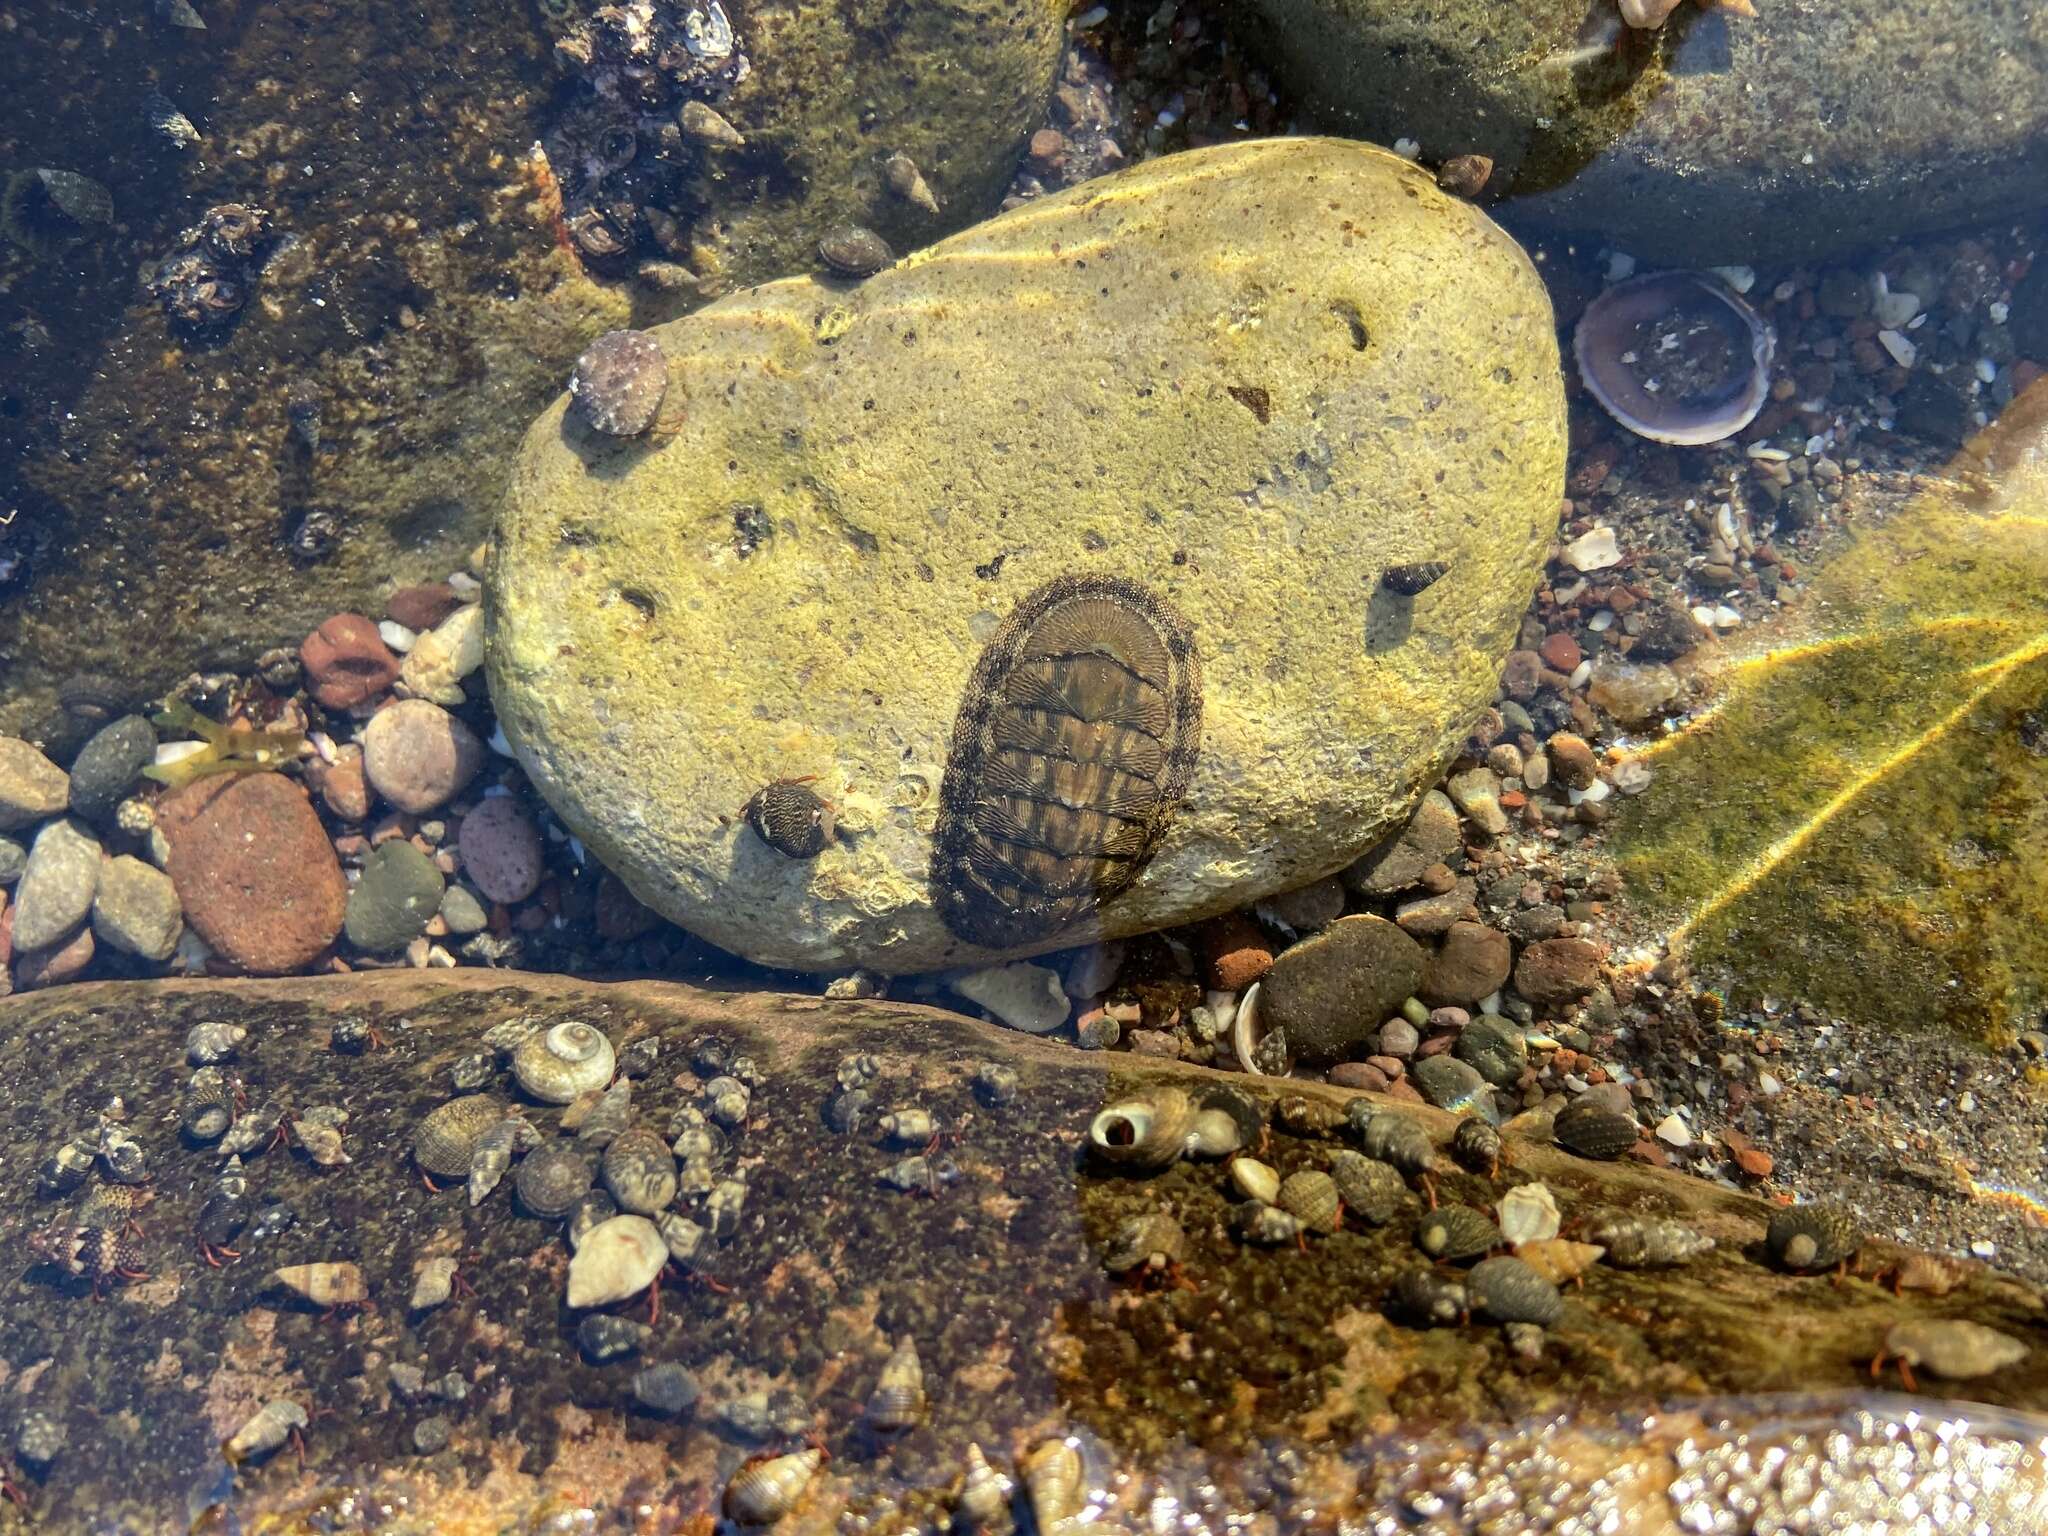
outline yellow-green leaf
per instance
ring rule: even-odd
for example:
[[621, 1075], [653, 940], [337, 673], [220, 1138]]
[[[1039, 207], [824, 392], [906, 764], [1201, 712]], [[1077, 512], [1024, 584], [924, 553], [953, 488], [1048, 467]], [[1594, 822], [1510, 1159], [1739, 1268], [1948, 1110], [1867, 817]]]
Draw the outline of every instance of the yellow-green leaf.
[[1650, 790], [1628, 808], [1617, 827], [1618, 849], [1636, 899], [1665, 919], [1694, 962], [1732, 977], [1742, 1002], [1767, 993], [1898, 1024], [1942, 1022], [1994, 1040], [2031, 1025], [2048, 997], [2048, 381], [2036, 385], [1966, 449], [1942, 484], [1854, 538], [1819, 570], [1796, 620], [1803, 632], [1774, 634], [1771, 648], [1731, 654], [1714, 669], [1715, 701], [1683, 732], [1643, 754], [1656, 771]]

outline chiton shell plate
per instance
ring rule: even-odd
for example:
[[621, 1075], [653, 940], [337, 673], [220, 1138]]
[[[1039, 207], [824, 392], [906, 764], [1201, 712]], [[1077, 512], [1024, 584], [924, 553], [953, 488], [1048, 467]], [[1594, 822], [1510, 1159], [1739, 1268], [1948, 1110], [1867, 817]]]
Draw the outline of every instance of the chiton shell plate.
[[1137, 583], [1109, 574], [1058, 577], [1029, 594], [992, 637], [973, 670], [958, 714], [942, 782], [931, 875], [938, 912], [949, 931], [969, 943], [996, 950], [1032, 943], [1064, 930], [1090, 931], [1099, 908], [1131, 886], [1157, 847], [1189, 783], [1201, 745], [1201, 674], [1191, 629], [1162, 599]]

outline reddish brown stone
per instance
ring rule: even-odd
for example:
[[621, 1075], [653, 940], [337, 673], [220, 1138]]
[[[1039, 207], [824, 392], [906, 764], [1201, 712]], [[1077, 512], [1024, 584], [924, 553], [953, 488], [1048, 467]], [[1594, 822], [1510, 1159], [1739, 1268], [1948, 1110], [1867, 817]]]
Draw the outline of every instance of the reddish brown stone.
[[594, 906], [594, 918], [599, 934], [607, 940], [622, 942], [640, 937], [660, 926], [662, 920], [659, 915], [641, 903], [617, 877], [607, 872], [599, 880]]
[[1389, 1055], [1377, 1054], [1367, 1058], [1367, 1064], [1372, 1066], [1377, 1070], [1390, 1082], [1405, 1075], [1405, 1065], [1397, 1058]]
[[0, 889], [0, 999], [8, 996], [12, 990], [11, 971], [12, 947], [13, 910], [5, 891]]
[[19, 988], [24, 991], [55, 985], [75, 979], [84, 972], [94, 956], [95, 942], [90, 925], [80, 929], [66, 941], [41, 950], [23, 952], [15, 959], [14, 974]]
[[1506, 984], [1513, 962], [1512, 943], [1506, 934], [1476, 922], [1462, 921], [1451, 924], [1437, 950], [1430, 956], [1418, 995], [1432, 1006], [1476, 1004]]
[[1218, 990], [1240, 991], [1265, 975], [1274, 962], [1272, 947], [1256, 923], [1242, 914], [1229, 914], [1205, 925], [1202, 931], [1208, 971], [1208, 985]]
[[347, 890], [338, 861], [303, 787], [276, 772], [205, 778], [172, 793], [158, 805], [158, 825], [169, 842], [168, 868], [189, 923], [219, 957], [237, 969], [260, 974], [285, 974], [305, 969], [333, 942], [343, 923]]
[[1543, 684], [1547, 671], [1542, 658], [1535, 650], [1517, 650], [1510, 653], [1503, 666], [1502, 689], [1508, 697], [1524, 702], [1533, 699]]
[[1578, 641], [1570, 633], [1556, 632], [1546, 636], [1539, 648], [1539, 654], [1546, 664], [1560, 673], [1569, 674], [1577, 668], [1583, 658], [1583, 651]]
[[344, 613], [328, 618], [303, 642], [300, 653], [312, 694], [324, 708], [339, 710], [351, 708], [387, 690], [399, 678], [400, 661], [384, 643], [374, 622], [359, 614]]
[[1057, 130], [1049, 127], [1037, 130], [1032, 136], [1029, 145], [1029, 156], [1034, 166], [1042, 170], [1054, 168], [1066, 146], [1064, 136]]
[[1376, 1067], [1365, 1062], [1344, 1062], [1333, 1066], [1328, 1073], [1328, 1080], [1336, 1086], [1382, 1093], [1387, 1092], [1393, 1080]]
[[1417, 1103], [1424, 1102], [1421, 1094], [1406, 1077], [1391, 1082], [1385, 1092], [1388, 1097], [1398, 1100]]
[[1531, 944], [1524, 949], [1513, 971], [1516, 991], [1535, 1007], [1547, 1008], [1573, 1001], [1588, 994], [1598, 982], [1602, 953], [1597, 945], [1583, 938], [1554, 938]]
[[336, 761], [330, 764], [317, 757], [307, 760], [307, 778], [332, 812], [343, 820], [359, 822], [369, 815], [370, 797], [364, 770], [362, 748], [352, 742], [336, 749]]
[[401, 588], [393, 592], [387, 602], [387, 615], [394, 621], [414, 631], [426, 631], [436, 626], [461, 606], [461, 599], [450, 585], [444, 581]]

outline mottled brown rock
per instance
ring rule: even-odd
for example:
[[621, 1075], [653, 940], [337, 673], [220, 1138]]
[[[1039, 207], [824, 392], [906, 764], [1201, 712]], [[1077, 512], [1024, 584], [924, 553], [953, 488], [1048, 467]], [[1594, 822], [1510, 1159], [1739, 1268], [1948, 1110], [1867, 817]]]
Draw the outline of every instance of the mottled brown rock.
[[300, 654], [312, 695], [325, 708], [340, 710], [350, 709], [387, 690], [398, 679], [401, 663], [384, 642], [375, 622], [360, 614], [344, 613], [325, 620], [301, 645]]
[[1583, 938], [1566, 937], [1543, 940], [1526, 946], [1514, 968], [1514, 989], [1527, 1001], [1539, 1008], [1549, 1008], [1574, 1001], [1588, 994], [1598, 982], [1602, 955], [1599, 946]]
[[371, 799], [365, 772], [362, 747], [355, 742], [336, 747], [335, 762], [329, 763], [315, 756], [306, 762], [306, 778], [336, 817], [348, 821], [361, 821], [368, 817], [371, 807]]
[[91, 927], [83, 927], [65, 941], [44, 949], [19, 952], [15, 957], [14, 976], [17, 988], [25, 992], [55, 985], [72, 980], [82, 974], [93, 958], [96, 946]]
[[17, 830], [63, 812], [69, 802], [69, 776], [30, 743], [13, 737], [0, 736], [0, 832]]
[[363, 730], [364, 771], [376, 792], [400, 810], [420, 815], [439, 809], [463, 789], [483, 766], [488, 749], [468, 726], [440, 706], [423, 699], [407, 699], [382, 708]]
[[1219, 990], [1240, 991], [1266, 974], [1273, 962], [1273, 947], [1255, 921], [1241, 914], [1229, 914], [1202, 927], [1208, 986]]
[[1545, 749], [1552, 766], [1568, 785], [1580, 789], [1588, 788], [1598, 777], [1598, 758], [1589, 744], [1576, 733], [1559, 731], [1550, 737]]
[[1284, 1028], [1289, 1049], [1305, 1064], [1326, 1065], [1353, 1053], [1370, 1040], [1420, 984], [1425, 966], [1425, 950], [1396, 925], [1374, 915], [1355, 915], [1338, 920], [1322, 933], [1282, 952], [1265, 978], [1260, 996], [1260, 1022], [1266, 1029]]
[[1390, 894], [1412, 887], [1462, 845], [1457, 810], [1443, 792], [1434, 790], [1424, 796], [1404, 828], [1343, 871], [1343, 884], [1360, 894], [1376, 896]]
[[158, 806], [158, 826], [170, 844], [167, 865], [189, 924], [223, 961], [238, 969], [261, 975], [281, 975], [306, 968], [329, 947], [343, 926], [347, 888], [333, 849], [303, 787], [280, 774], [263, 773], [202, 779], [167, 796]]
[[1437, 950], [1429, 957], [1418, 995], [1431, 1006], [1470, 1006], [1493, 994], [1507, 983], [1513, 962], [1512, 944], [1507, 934], [1475, 922], [1461, 921], [1450, 924]]
[[447, 618], [461, 603], [461, 598], [447, 582], [436, 582], [398, 588], [386, 601], [386, 613], [392, 620], [414, 631], [430, 630]]

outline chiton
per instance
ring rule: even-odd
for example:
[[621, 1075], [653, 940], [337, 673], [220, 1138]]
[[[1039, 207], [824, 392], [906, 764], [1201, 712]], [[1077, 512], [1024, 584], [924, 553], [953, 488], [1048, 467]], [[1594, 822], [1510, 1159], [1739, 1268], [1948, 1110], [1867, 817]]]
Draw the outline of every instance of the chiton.
[[975, 666], [957, 717], [942, 783], [931, 875], [937, 909], [949, 932], [984, 948], [1011, 948], [1091, 921], [1099, 906], [1130, 887], [1156, 849], [1188, 784], [1200, 749], [1201, 669], [1190, 626], [1159, 597], [1133, 581], [1106, 574], [1057, 577], [1029, 594], [994, 634]]

